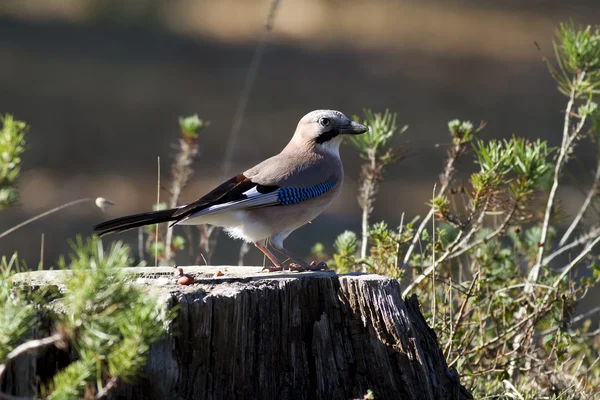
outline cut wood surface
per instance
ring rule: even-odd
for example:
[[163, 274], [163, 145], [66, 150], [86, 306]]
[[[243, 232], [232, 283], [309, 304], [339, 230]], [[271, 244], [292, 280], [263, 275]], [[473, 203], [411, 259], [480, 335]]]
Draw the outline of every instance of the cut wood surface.
[[[261, 273], [257, 267], [183, 267], [185, 273], [194, 277], [197, 283], [187, 286], [178, 285], [170, 267], [131, 268], [136, 284], [143, 285], [169, 308], [178, 306], [177, 317], [164, 339], [152, 346], [149, 361], [141, 377], [132, 384], [120, 383], [110, 397], [121, 399], [360, 399], [371, 389], [376, 399], [470, 399], [471, 395], [460, 385], [457, 373], [447, 367], [433, 330], [428, 327], [422, 315], [416, 295], [403, 302], [398, 281], [381, 276], [362, 274], [338, 275], [330, 271], [298, 273]], [[28, 357], [16, 363], [7, 377], [6, 388], [18, 394], [22, 389], [36, 385], [36, 375], [50, 376], [57, 367], [56, 352], [50, 351], [35, 358]], [[69, 271], [42, 271], [18, 274], [17, 279], [31, 286], [55, 285], [60, 288]], [[224, 275], [215, 276], [218, 270]]]

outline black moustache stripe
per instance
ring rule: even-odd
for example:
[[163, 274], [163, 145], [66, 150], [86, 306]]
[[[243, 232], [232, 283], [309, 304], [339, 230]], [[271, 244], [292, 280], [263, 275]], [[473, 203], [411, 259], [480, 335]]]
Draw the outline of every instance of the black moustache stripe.
[[341, 133], [336, 129], [331, 129], [331, 130], [324, 132], [315, 139], [315, 142], [319, 144], [326, 142], [339, 135]]

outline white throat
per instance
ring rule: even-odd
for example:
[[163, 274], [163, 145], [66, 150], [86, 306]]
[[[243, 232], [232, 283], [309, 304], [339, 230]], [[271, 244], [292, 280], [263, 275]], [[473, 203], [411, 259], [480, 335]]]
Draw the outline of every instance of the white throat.
[[339, 135], [325, 142], [320, 145], [324, 152], [337, 158], [340, 158], [339, 148], [341, 143], [343, 139], [342, 135]]

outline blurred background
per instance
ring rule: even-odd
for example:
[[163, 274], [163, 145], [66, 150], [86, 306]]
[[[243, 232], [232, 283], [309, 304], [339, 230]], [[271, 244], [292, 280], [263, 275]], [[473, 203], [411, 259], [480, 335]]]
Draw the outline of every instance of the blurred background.
[[[179, 136], [178, 117], [195, 113], [212, 124], [200, 134], [200, 151], [192, 183], [186, 188], [182, 201], [193, 201], [219, 183], [226, 143], [251, 61], [263, 35], [272, 0], [1, 0], [0, 5], [0, 113], [11, 113], [31, 126], [20, 186], [20, 204], [0, 215], [0, 232], [54, 206], [84, 197], [106, 197], [117, 204], [104, 213], [89, 203], [72, 207], [30, 225], [0, 240], [0, 255], [10, 255], [15, 248], [31, 267], [38, 264], [41, 234], [45, 234], [45, 265], [53, 264], [59, 254], [68, 251], [67, 239], [79, 233], [89, 236], [93, 224], [125, 214], [149, 210], [156, 199], [157, 156], [162, 158], [163, 182], [168, 182], [174, 144]], [[541, 58], [552, 55], [552, 37], [558, 22], [572, 20], [579, 25], [600, 22], [600, 3], [596, 0], [511, 0], [497, 1], [463, 0], [365, 1], [352, 0], [281, 0], [245, 111], [229, 175], [233, 175], [280, 151], [290, 138], [300, 117], [316, 108], [334, 108], [349, 115], [361, 114], [363, 107], [397, 112], [399, 124], [410, 128], [395, 144], [409, 150], [409, 158], [390, 168], [376, 203], [373, 221], [383, 220], [397, 226], [404, 211], [408, 219], [425, 212], [444, 159], [448, 121], [455, 118], [487, 121], [486, 138], [513, 135], [547, 139], [553, 146], [559, 143], [566, 98], [559, 94]], [[360, 211], [355, 197], [361, 160], [350, 146], [342, 146], [347, 175], [342, 194], [324, 215], [291, 236], [286, 243], [291, 250], [306, 256], [316, 241], [324, 242], [328, 251], [336, 235], [346, 229], [360, 231]], [[581, 145], [582, 163], [571, 168], [571, 185], [559, 194], [566, 212], [576, 212], [592, 179], [587, 174], [593, 163], [593, 149]], [[217, 264], [237, 263], [239, 244], [221, 234], [213, 261]], [[468, 156], [460, 165], [459, 183], [475, 166]], [[248, 265], [262, 264], [261, 253], [252, 249], [245, 260]], [[135, 246], [136, 232], [109, 237], [122, 238]]]

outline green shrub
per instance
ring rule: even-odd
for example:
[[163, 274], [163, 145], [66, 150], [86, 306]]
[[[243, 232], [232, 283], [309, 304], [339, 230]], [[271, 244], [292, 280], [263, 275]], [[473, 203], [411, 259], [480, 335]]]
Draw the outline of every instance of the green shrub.
[[0, 210], [5, 209], [14, 204], [17, 199], [17, 192], [15, 186], [19, 175], [22, 155], [25, 150], [25, 137], [28, 127], [24, 122], [16, 120], [9, 114], [0, 117], [0, 122], [3, 126], [0, 130]]
[[[600, 92], [600, 32], [597, 27], [578, 28], [563, 23], [556, 32], [556, 62], [548, 64], [561, 92], [567, 96], [562, 141], [554, 148], [544, 141], [532, 141], [513, 136], [506, 140], [482, 139], [483, 122], [477, 129], [471, 122], [455, 120], [448, 123], [451, 143], [434, 196], [428, 203], [430, 211], [417, 227], [415, 220], [391, 231], [385, 223], [370, 224], [361, 244], [370, 250], [358, 255], [353, 232], [345, 232], [337, 239], [331, 263], [341, 271], [359, 269], [399, 277], [406, 295], [417, 292], [429, 323], [435, 330], [449, 365], [455, 367], [476, 398], [553, 398], [568, 399], [591, 398], [600, 392], [600, 328], [593, 328], [591, 316], [600, 311], [600, 306], [577, 316], [577, 306], [592, 288], [598, 289], [600, 267], [596, 264], [600, 238], [600, 222], [592, 207], [600, 186], [600, 115], [595, 100]], [[560, 240], [553, 224], [560, 215], [557, 193], [567, 161], [575, 158], [575, 146], [586, 139], [598, 149], [594, 180], [583, 205]], [[470, 154], [479, 168], [464, 185], [453, 182], [457, 160]], [[394, 133], [390, 133], [383, 142], [386, 146]]]

